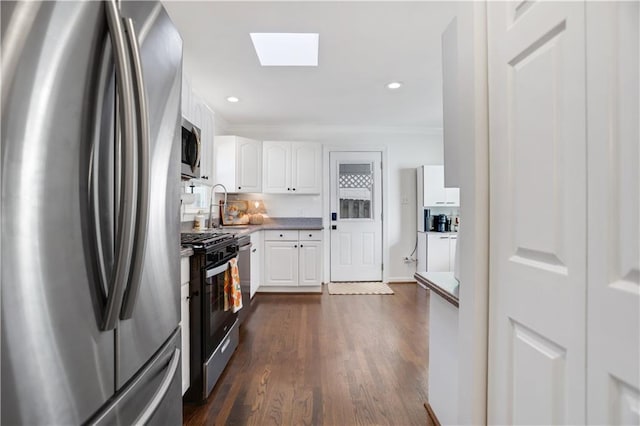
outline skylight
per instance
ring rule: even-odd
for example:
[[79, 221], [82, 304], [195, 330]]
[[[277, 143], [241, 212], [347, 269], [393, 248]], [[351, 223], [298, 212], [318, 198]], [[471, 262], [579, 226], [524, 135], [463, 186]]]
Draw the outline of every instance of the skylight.
[[257, 55], [262, 66], [318, 66], [318, 57], [319, 33], [250, 33], [251, 38]]

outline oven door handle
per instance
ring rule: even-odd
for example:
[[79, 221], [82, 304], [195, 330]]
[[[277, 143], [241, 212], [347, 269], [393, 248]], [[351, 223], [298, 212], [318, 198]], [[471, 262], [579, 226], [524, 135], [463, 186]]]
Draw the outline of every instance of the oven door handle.
[[230, 262], [226, 262], [225, 264], [219, 266], [212, 269], [207, 270], [206, 273], [206, 277], [207, 279], [224, 272], [228, 269], [229, 265]]
[[239, 247], [239, 251], [245, 251], [250, 250], [250, 248], [254, 245], [251, 243], [247, 244], [246, 244]]

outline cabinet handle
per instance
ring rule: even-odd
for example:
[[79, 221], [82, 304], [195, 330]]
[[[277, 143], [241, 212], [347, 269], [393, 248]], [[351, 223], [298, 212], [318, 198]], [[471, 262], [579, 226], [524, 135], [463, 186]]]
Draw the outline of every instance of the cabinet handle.
[[252, 251], [254, 253], [258, 250], [254, 248]]
[[300, 248], [303, 248], [303, 245], [301, 243]]
[[445, 204], [455, 204], [455, 202], [448, 202]]
[[278, 235], [281, 237], [283, 237], [283, 234]]
[[434, 204], [445, 204], [445, 202], [437, 202]]
[[292, 190], [290, 189], [292, 188], [287, 188], [288, 191]]
[[242, 187], [238, 187], [239, 191], [241, 188]]
[[299, 246], [295, 245], [294, 244], [294, 248], [297, 248]]
[[447, 239], [450, 237], [446, 236], [442, 236], [438, 238], [442, 239]]
[[295, 191], [297, 189], [293, 188], [292, 190]]
[[312, 237], [312, 234], [307, 235], [310, 237]]

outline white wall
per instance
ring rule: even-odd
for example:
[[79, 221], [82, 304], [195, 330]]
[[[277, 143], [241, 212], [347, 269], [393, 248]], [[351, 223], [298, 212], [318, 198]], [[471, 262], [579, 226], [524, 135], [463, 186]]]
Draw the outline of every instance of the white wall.
[[[443, 158], [442, 133], [441, 129], [424, 129], [360, 128], [328, 126], [313, 126], [299, 127], [229, 126], [224, 130], [226, 134], [233, 134], [259, 140], [274, 140], [315, 142], [330, 146], [359, 146], [386, 147], [388, 155], [388, 164], [384, 165], [383, 173], [387, 174], [388, 191], [384, 195], [388, 210], [387, 224], [388, 238], [386, 244], [391, 254], [385, 269], [389, 280], [411, 280], [415, 271], [415, 263], [405, 264], [402, 259], [413, 251], [415, 245], [417, 228], [416, 209], [416, 167], [423, 164], [442, 164]], [[269, 216], [289, 216], [323, 217], [329, 212], [323, 212], [322, 196], [274, 195], [264, 194]], [[329, 176], [325, 176], [324, 186], [328, 185]], [[407, 198], [407, 204], [402, 204], [402, 198]]]

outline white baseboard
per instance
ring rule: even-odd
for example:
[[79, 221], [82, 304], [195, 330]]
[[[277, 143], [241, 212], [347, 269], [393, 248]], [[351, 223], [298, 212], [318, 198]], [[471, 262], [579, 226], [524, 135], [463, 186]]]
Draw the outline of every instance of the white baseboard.
[[303, 287], [291, 286], [262, 286], [257, 289], [256, 293], [322, 293], [322, 285], [316, 286], [307, 286]]

